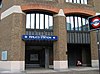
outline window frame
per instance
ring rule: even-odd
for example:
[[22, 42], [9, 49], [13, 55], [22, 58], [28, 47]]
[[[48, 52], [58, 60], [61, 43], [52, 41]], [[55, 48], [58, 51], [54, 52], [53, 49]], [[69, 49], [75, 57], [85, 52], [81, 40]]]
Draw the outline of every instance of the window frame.
[[0, 8], [2, 8], [2, 0], [0, 2]]
[[[45, 13], [44, 11], [42, 14], [41, 12], [30, 12], [30, 13], [26, 13], [26, 29], [42, 29], [42, 30], [49, 30], [50, 29], [50, 30], [53, 30], [53, 14], [50, 13]], [[34, 24], [34, 27], [32, 28], [32, 14], [34, 14], [34, 23], [33, 23]], [[27, 21], [27, 16], [28, 14], [30, 15], [30, 21]], [[27, 27], [27, 22], [29, 23], [30, 27], [29, 26]], [[41, 18], [43, 18], [43, 20], [42, 20], [42, 24], [41, 24]], [[50, 23], [50, 19], [52, 19], [52, 22]], [[46, 20], [48, 19], [48, 22], [46, 23]], [[37, 17], [37, 14], [38, 14], [38, 17]], [[46, 25], [46, 24], [48, 24]], [[42, 27], [41, 26], [42, 25]], [[51, 24], [52, 23], [52, 24]], [[38, 26], [37, 25], [38, 25]]]
[[[80, 15], [80, 16], [79, 15], [66, 15], [66, 26], [67, 28], [66, 29], [67, 31], [89, 31], [89, 27], [87, 23], [88, 17], [84, 17]], [[70, 18], [73, 17], [73, 20]], [[74, 27], [72, 25], [74, 25]], [[69, 18], [67, 19], [67, 18]], [[69, 20], [69, 21], [68, 21]], [[72, 23], [73, 23], [73, 24]], [[70, 24], [70, 25], [69, 25]]]
[[86, 4], [87, 5], [88, 4], [88, 0], [65, 0], [65, 2], [75, 3], [80, 4]]

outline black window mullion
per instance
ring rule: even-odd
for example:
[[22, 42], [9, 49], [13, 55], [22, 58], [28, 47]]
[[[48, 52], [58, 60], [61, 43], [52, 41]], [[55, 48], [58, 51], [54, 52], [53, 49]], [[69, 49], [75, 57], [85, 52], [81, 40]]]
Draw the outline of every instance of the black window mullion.
[[34, 35], [36, 35], [36, 14], [35, 12], [34, 21]]
[[46, 18], [45, 20], [46, 14], [44, 14], [44, 30], [43, 35], [45, 35], [45, 33], [46, 27], [45, 29], [46, 22]]
[[40, 13], [39, 15], [39, 30], [40, 28]]
[[74, 0], [72, 0], [72, 3], [74, 3]]
[[[32, 25], [31, 20], [32, 22], [31, 13], [30, 15], [30, 29], [32, 29], [31, 26]], [[31, 36], [32, 35], [32, 31], [30, 31]]]
[[83, 23], [82, 18], [81, 16], [81, 31], [83, 31], [83, 29], [82, 26], [83, 28]]
[[44, 15], [44, 30], [45, 28], [45, 13]]
[[76, 4], [77, 2], [77, 0], [76, 0]]
[[34, 23], [34, 29], [36, 29], [36, 14], [35, 12]]
[[81, 4], [81, 0], [80, 0], [80, 4]]
[[86, 32], [88, 28], [87, 25], [87, 20], [85, 18], [85, 26]]
[[75, 31], [75, 16], [73, 16], [74, 28]]

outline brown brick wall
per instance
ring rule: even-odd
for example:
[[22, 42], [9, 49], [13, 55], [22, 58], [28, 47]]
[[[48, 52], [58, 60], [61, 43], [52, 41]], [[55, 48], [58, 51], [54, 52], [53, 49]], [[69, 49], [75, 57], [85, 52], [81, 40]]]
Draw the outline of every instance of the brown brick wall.
[[55, 16], [54, 19], [54, 35], [58, 36], [58, 41], [54, 42], [54, 50], [53, 48], [54, 52], [54, 60], [57, 61], [66, 61], [67, 59], [66, 55], [67, 47], [67, 38], [66, 40], [67, 36], [66, 33], [67, 35], [66, 30], [66, 26], [65, 25], [66, 21], [65, 23], [65, 17], [63, 16]]
[[[25, 22], [26, 24], [25, 19], [25, 14], [13, 14], [13, 19], [12, 32], [12, 36], [11, 37], [12, 41], [11, 52], [12, 52], [11, 59], [15, 61], [16, 60], [18, 60], [21, 61], [19, 60], [23, 61], [25, 57], [25, 42], [21, 40], [23, 39], [21, 37], [24, 33], [25, 35]], [[16, 57], [16, 55], [17, 55], [17, 56]]]
[[27, 5], [22, 5], [21, 7], [23, 11], [35, 10], [39, 10], [46, 11], [44, 10], [54, 13], [58, 13], [59, 9], [59, 8], [54, 7], [50, 5], [37, 4], [29, 4]]
[[6, 10], [12, 6], [15, 5], [15, 0], [2, 0], [3, 7], [2, 5], [1, 12], [2, 12]]
[[[10, 16], [0, 21], [0, 61], [1, 59], [1, 52], [5, 50], [9, 51], [8, 52], [9, 53], [11, 52], [9, 50], [11, 49], [11, 29], [12, 29], [11, 25], [13, 24], [13, 20], [7, 20], [9, 19], [13, 19], [12, 16]], [[8, 54], [8, 60], [10, 58], [10, 54]]]
[[96, 40], [97, 36], [96, 31], [92, 31], [91, 33], [90, 31], [91, 37], [91, 59], [93, 60], [97, 60], [98, 58], [98, 49], [97, 42], [97, 38]]
[[[25, 49], [25, 44], [22, 40], [21, 38], [22, 34], [25, 34], [25, 15], [23, 14], [13, 14], [3, 19], [0, 23], [0, 55], [3, 50], [7, 50], [8, 52], [8, 61], [19, 61], [22, 60], [20, 61], [24, 60], [25, 54], [24, 55]], [[0, 56], [1, 58], [1, 54]]]
[[94, 0], [94, 5], [95, 11], [100, 13], [100, 0]]

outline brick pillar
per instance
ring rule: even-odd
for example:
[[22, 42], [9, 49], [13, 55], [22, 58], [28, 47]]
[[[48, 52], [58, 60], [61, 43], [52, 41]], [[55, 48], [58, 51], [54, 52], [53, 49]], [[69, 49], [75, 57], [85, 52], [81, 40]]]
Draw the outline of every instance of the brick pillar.
[[91, 59], [92, 67], [99, 67], [98, 52], [97, 40], [97, 36], [96, 31], [93, 31], [90, 33], [91, 37]]
[[1, 17], [2, 19], [0, 25], [0, 33], [1, 31], [0, 35], [1, 33], [0, 40], [0, 46], [1, 50], [0, 52], [5, 51], [7, 51], [7, 61], [2, 61], [2, 58], [0, 61], [0, 69], [3, 69], [13, 71], [24, 71], [25, 69], [24, 65], [25, 67], [25, 42], [21, 39], [23, 38], [21, 38], [24, 33], [25, 35], [25, 15], [21, 10], [20, 6], [16, 6], [16, 5], [11, 7], [8, 9], [4, 11], [6, 12], [2, 12]]
[[54, 16], [54, 35], [58, 36], [58, 41], [55, 41], [54, 44], [54, 69], [59, 69], [57, 70], [66, 69], [68, 68], [67, 56], [66, 54], [67, 48], [67, 38], [66, 31], [67, 33], [66, 28], [66, 20], [65, 22], [66, 18], [64, 14], [62, 9], [61, 8], [58, 14]]
[[11, 40], [12, 38], [12, 44], [10, 52], [11, 50], [11, 56], [10, 56], [12, 63], [11, 68], [12, 66], [12, 70], [15, 70], [13, 69], [21, 71], [25, 70], [25, 42], [21, 39], [23, 38], [21, 38], [24, 33], [25, 35], [25, 14], [21, 13], [16, 13], [12, 14], [13, 16], [13, 20], [12, 31], [12, 35]]

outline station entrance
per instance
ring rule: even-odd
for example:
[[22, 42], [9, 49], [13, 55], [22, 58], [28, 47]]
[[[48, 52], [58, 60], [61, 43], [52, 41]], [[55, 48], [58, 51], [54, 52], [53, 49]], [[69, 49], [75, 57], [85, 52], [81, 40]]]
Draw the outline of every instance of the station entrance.
[[49, 68], [49, 65], [53, 65], [53, 42], [49, 41], [26, 41], [25, 46], [25, 68]]
[[80, 66], [85, 67], [90, 67], [91, 65], [91, 55], [90, 44], [68, 44], [68, 66], [71, 67], [77, 67], [78, 66], [77, 63], [79, 61], [83, 64]]

